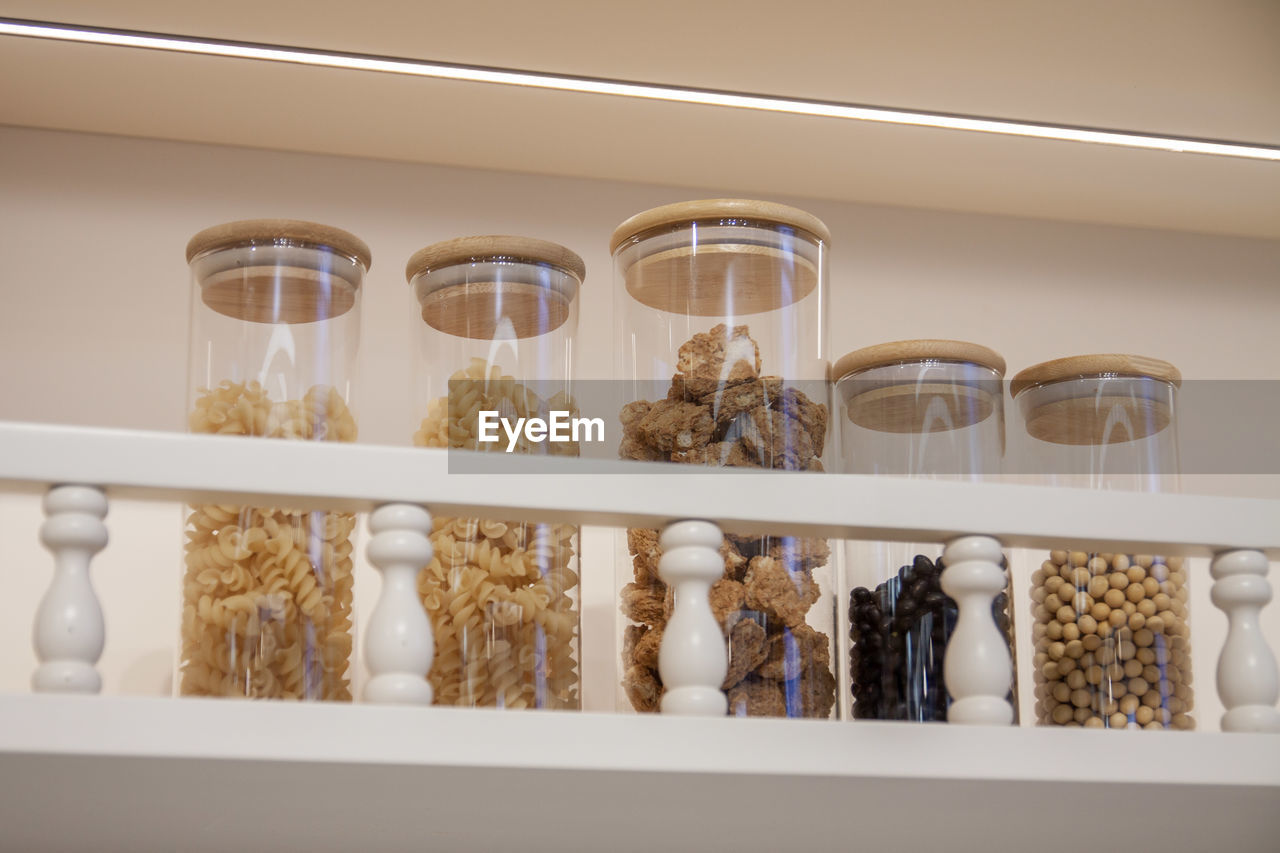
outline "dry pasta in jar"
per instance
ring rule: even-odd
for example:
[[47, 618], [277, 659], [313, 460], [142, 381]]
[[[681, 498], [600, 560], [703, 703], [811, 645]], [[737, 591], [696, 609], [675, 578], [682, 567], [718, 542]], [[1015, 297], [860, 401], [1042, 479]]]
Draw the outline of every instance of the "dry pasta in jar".
[[[348, 405], [358, 334], [359, 289], [369, 262], [369, 250], [356, 237], [325, 225], [287, 220], [257, 220], [217, 226], [195, 235], [187, 249], [194, 285], [191, 358], [193, 398], [187, 425], [192, 433], [274, 439], [350, 442], [357, 439], [357, 420]], [[273, 507], [205, 504], [189, 506], [186, 514], [178, 692], [182, 695], [344, 701], [352, 699], [354, 514]]]
[[[514, 237], [470, 237], [433, 244], [414, 255], [405, 272], [421, 307], [419, 399], [423, 413], [412, 440], [416, 446], [461, 451], [577, 456], [577, 442], [532, 443], [525, 434], [497, 442], [482, 442], [480, 418], [486, 412], [512, 419], [545, 416], [552, 411], [578, 414], [571, 395], [572, 340], [577, 318], [577, 290], [586, 274], [580, 258], [565, 248], [545, 241]], [[439, 517], [433, 519], [431, 562], [419, 577], [419, 592], [435, 633], [435, 657], [429, 676], [436, 704], [513, 709], [576, 709], [580, 707], [579, 531], [577, 525], [514, 519]], [[496, 352], [510, 359], [505, 372]]]

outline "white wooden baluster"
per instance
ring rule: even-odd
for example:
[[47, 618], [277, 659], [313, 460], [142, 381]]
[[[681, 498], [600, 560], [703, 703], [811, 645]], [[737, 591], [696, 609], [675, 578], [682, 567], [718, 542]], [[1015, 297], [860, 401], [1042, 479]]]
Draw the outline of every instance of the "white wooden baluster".
[[383, 581], [379, 598], [369, 619], [365, 643], [365, 658], [371, 677], [363, 691], [363, 701], [375, 703], [430, 704], [434, 695], [427, 678], [434, 656], [434, 644], [431, 624], [418, 595], [417, 577], [431, 560], [433, 551], [429, 538], [432, 527], [430, 514], [421, 507], [409, 504], [389, 504], [378, 508], [370, 516], [369, 527], [373, 535], [367, 549], [369, 560], [381, 573]]
[[1228, 618], [1228, 635], [1219, 658], [1217, 670], [1217, 690], [1226, 711], [1221, 720], [1221, 729], [1226, 732], [1280, 732], [1280, 710], [1275, 706], [1280, 697], [1280, 679], [1276, 660], [1260, 628], [1259, 619], [1261, 608], [1271, 600], [1272, 592], [1266, 576], [1270, 567], [1264, 553], [1252, 550], [1235, 550], [1218, 553], [1211, 562], [1211, 573], [1215, 581], [1211, 589], [1211, 600]]
[[945, 567], [941, 579], [942, 590], [958, 603], [958, 622], [947, 644], [944, 666], [946, 685], [953, 700], [948, 710], [948, 722], [964, 724], [1010, 725], [1013, 720], [1013, 708], [1006, 698], [1012, 679], [1012, 662], [1006, 639], [995, 622], [992, 613], [994, 599], [1006, 586], [1006, 574], [1000, 564], [1002, 557], [1000, 542], [986, 536], [964, 536], [949, 542], [944, 552]]
[[727, 674], [727, 653], [723, 635], [711, 609], [709, 597], [711, 585], [723, 575], [724, 564], [719, 552], [723, 537], [718, 526], [710, 522], [686, 520], [669, 524], [659, 538], [663, 553], [659, 563], [659, 575], [674, 590], [674, 610], [663, 633], [659, 653], [659, 671], [665, 690], [661, 704], [662, 713], [710, 716], [724, 716], [727, 711], [727, 698], [720, 688]]
[[105, 547], [109, 538], [104, 520], [109, 506], [102, 490], [87, 486], [65, 485], [52, 488], [44, 498], [43, 507], [47, 517], [40, 529], [40, 541], [54, 556], [55, 566], [53, 579], [38, 608], [33, 633], [34, 647], [39, 664], [32, 677], [32, 689], [39, 692], [99, 693], [102, 680], [95, 666], [103, 650], [105, 638], [103, 614], [89, 576], [90, 559]]

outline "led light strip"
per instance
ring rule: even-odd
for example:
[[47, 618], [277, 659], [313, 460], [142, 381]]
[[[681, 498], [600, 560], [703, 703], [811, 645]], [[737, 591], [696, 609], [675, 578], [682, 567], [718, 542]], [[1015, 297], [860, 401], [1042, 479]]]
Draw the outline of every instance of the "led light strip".
[[0, 18], [0, 35], [6, 35], [366, 71], [706, 105], [813, 116], [969, 131], [1187, 153], [1280, 161], [1280, 147], [1023, 122], [848, 104], [506, 69], [228, 41]]

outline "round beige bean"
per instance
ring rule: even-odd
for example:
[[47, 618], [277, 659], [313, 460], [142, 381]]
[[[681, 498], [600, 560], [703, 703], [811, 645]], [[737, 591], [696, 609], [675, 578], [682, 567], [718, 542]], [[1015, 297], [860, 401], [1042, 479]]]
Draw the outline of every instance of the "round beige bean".
[[1073, 622], [1062, 626], [1061, 633], [1061, 638], [1068, 643], [1079, 639], [1081, 632], [1077, 624]]

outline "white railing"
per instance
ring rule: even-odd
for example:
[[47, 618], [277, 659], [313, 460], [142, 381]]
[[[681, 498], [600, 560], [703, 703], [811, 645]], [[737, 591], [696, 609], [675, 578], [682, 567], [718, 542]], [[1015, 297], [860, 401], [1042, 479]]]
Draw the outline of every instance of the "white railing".
[[47, 492], [42, 540], [55, 555], [55, 576], [37, 615], [35, 690], [97, 692], [101, 680], [93, 668], [103, 648], [103, 616], [87, 580], [90, 558], [105, 545], [106, 498], [117, 497], [373, 512], [369, 559], [384, 575], [384, 589], [367, 627], [366, 657], [372, 677], [364, 695], [365, 701], [430, 703], [430, 691], [422, 688], [431, 660], [431, 632], [411, 582], [415, 565], [430, 557], [428, 510], [453, 515], [505, 516], [603, 525], [660, 527], [673, 547], [660, 570], [684, 592], [663, 641], [662, 675], [681, 687], [664, 712], [722, 714], [723, 645], [699, 641], [710, 614], [704, 591], [720, 572], [710, 573], [720, 530], [742, 533], [788, 532], [833, 538], [948, 543], [948, 566], [943, 583], [961, 607], [960, 625], [947, 648], [946, 672], [960, 722], [1007, 724], [1013, 715], [1003, 695], [1012, 676], [1009, 659], [990, 614], [992, 599], [1004, 585], [1000, 547], [1062, 548], [1077, 544], [1096, 550], [1213, 557], [1213, 602], [1227, 613], [1230, 627], [1216, 673], [1226, 731], [1280, 731], [1280, 676], [1256, 615], [1271, 598], [1267, 561], [1280, 555], [1280, 501], [1098, 492], [1021, 486], [965, 484], [847, 475], [758, 472], [693, 473], [670, 466], [557, 460], [551, 474], [544, 460], [502, 457], [488, 473], [451, 474], [446, 451], [297, 442], [8, 423], [0, 425], [0, 489]]

